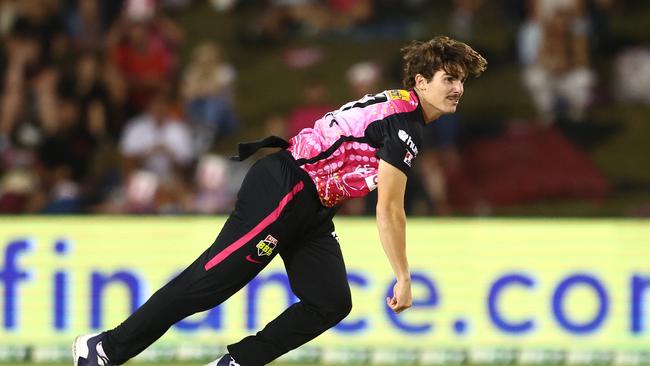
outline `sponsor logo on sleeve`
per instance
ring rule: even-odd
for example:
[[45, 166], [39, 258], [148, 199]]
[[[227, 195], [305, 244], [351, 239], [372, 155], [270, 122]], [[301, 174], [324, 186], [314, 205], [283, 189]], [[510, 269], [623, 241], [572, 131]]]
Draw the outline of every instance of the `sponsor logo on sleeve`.
[[405, 163], [410, 167], [411, 167], [413, 156], [414, 158], [414, 155], [407, 151], [404, 158], [404, 163]]
[[411, 99], [410, 94], [408, 91], [404, 90], [392, 90], [388, 91], [389, 98], [392, 100], [399, 100], [410, 101]]

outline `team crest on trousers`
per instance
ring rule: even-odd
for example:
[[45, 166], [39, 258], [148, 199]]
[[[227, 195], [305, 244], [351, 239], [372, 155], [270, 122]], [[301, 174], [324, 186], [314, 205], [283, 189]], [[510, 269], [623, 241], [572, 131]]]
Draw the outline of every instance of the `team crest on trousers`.
[[258, 250], [258, 256], [270, 256], [277, 245], [278, 242], [279, 241], [269, 234], [265, 239], [260, 241], [256, 246]]

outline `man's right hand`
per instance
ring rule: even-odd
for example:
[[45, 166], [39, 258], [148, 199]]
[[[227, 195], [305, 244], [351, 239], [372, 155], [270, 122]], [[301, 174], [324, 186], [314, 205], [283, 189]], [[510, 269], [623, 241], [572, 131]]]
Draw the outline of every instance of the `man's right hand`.
[[387, 297], [386, 300], [387, 304], [395, 313], [399, 313], [403, 311], [412, 306], [412, 301], [411, 284], [410, 280], [398, 280], [393, 288], [393, 297]]

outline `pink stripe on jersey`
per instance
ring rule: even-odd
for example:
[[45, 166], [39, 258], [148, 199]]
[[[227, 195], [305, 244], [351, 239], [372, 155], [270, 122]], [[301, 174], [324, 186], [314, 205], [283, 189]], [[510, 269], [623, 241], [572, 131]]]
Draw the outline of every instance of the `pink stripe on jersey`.
[[294, 196], [304, 188], [304, 182], [301, 181], [293, 187], [292, 191], [286, 194], [276, 208], [250, 231], [228, 246], [209, 261], [204, 267], [206, 271], [207, 271], [214, 267], [251, 240], [270, 225], [277, 220], [285, 206], [294, 198]]

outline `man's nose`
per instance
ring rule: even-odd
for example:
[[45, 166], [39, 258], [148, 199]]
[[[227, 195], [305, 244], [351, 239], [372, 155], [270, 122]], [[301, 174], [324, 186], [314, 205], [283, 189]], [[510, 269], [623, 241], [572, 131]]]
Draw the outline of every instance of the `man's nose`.
[[454, 82], [452, 86], [452, 90], [455, 92], [458, 92], [462, 94], [464, 89], [462, 82], [458, 81], [456, 82]]

